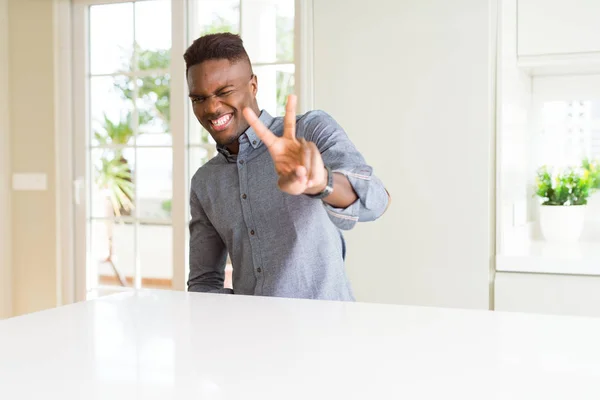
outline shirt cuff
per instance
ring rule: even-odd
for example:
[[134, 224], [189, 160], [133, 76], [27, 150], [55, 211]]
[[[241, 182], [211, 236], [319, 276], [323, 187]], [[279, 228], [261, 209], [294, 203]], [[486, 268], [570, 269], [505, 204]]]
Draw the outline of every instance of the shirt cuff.
[[339, 229], [345, 230], [349, 230], [353, 228], [359, 220], [360, 202], [360, 198], [353, 203], [349, 206], [345, 208], [337, 208], [330, 205], [324, 202], [325, 208], [331, 219]]

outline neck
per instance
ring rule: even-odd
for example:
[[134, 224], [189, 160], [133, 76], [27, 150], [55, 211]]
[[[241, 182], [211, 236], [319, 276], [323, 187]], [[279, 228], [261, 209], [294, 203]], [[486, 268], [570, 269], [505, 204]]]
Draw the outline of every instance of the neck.
[[232, 143], [224, 147], [232, 154], [238, 154], [239, 150], [239, 140], [237, 139]]
[[[234, 142], [224, 146], [231, 154], [238, 154], [239, 150], [239, 135]], [[251, 107], [257, 116], [260, 116], [261, 111], [260, 110], [256, 101]], [[248, 128], [249, 130], [249, 126], [245, 126], [247, 127], [241, 132], [240, 137]]]

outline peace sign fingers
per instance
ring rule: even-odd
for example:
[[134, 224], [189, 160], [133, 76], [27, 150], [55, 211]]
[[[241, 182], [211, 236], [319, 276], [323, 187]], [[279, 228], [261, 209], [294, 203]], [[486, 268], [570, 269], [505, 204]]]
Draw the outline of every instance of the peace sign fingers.
[[286, 112], [284, 118], [284, 131], [283, 136], [288, 139], [295, 141], [296, 139], [296, 107], [297, 99], [295, 95], [291, 94], [288, 97], [286, 105]]

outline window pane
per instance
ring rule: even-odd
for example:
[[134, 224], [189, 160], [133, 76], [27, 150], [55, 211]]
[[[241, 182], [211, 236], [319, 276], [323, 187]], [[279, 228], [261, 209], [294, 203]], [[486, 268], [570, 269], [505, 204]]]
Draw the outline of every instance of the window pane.
[[127, 222], [120, 220], [92, 220], [90, 226], [91, 259], [88, 273], [96, 269], [97, 280], [96, 285], [120, 286], [132, 286], [135, 269], [135, 249], [134, 232], [135, 226], [131, 221]]
[[596, 99], [592, 102], [591, 117], [591, 150], [590, 152], [593, 159], [600, 159], [600, 99]]
[[540, 164], [546, 164], [561, 167], [580, 165], [582, 159], [590, 157], [592, 148], [592, 133], [591, 129], [592, 123], [592, 101], [551, 101], [543, 103], [542, 109], [543, 151]]
[[276, 23], [277, 43], [277, 61], [294, 61], [294, 37], [295, 33], [294, 28], [295, 8], [295, 0], [279, 0], [276, 5], [276, 9], [277, 19]]
[[194, 114], [191, 106], [190, 105], [188, 114], [189, 118], [188, 125], [188, 143], [191, 145], [208, 144], [206, 143], [216, 144], [212, 138], [208, 132], [202, 126], [198, 121]]
[[91, 183], [91, 216], [95, 218], [104, 218], [125, 217], [134, 215], [135, 201], [134, 171], [135, 163], [135, 154], [133, 149], [128, 148], [119, 150], [109, 149], [94, 149], [91, 153], [90, 168], [92, 176]]
[[152, 0], [152, 1], [135, 2], [135, 37], [136, 43], [142, 51], [147, 50], [157, 51], [158, 50], [170, 50], [171, 46], [171, 6], [169, 1], [161, 0]]
[[137, 176], [138, 196], [138, 217], [142, 219], [158, 219], [169, 220], [171, 213], [172, 185], [172, 171], [173, 167], [172, 150], [169, 148], [139, 148], [137, 151], [137, 164], [138, 172]]
[[141, 77], [137, 78], [138, 94], [138, 100], [139, 130], [140, 134], [149, 133], [159, 133], [170, 132], [170, 74], [164, 74], [162, 75], [156, 75]]
[[132, 97], [132, 93], [133, 86], [129, 78], [122, 76], [115, 77], [92, 77], [90, 83], [91, 109], [91, 142], [92, 146], [105, 145], [132, 145], [134, 141], [134, 135], [132, 123], [133, 108]]
[[243, 0], [242, 13], [243, 28], [242, 33], [245, 47], [253, 63], [290, 62], [294, 61], [294, 0]]
[[134, 34], [133, 31], [133, 3], [124, 3], [122, 4], [98, 5], [90, 7], [90, 68], [92, 74], [100, 74], [113, 73], [119, 71], [129, 70], [133, 53]]
[[209, 33], [226, 32], [239, 33], [240, 19], [240, 0], [190, 0], [188, 4], [190, 13], [189, 28], [189, 43], [201, 36]]
[[258, 88], [257, 99], [259, 107], [266, 110], [273, 116], [281, 116], [285, 114], [285, 106], [288, 95], [294, 93], [295, 88], [294, 73], [294, 64], [284, 64], [280, 65], [254, 67], [254, 72], [257, 76], [258, 80]]
[[215, 151], [209, 152], [206, 148], [200, 147], [189, 147], [189, 178], [191, 179], [198, 169], [210, 159], [215, 155]]
[[137, 139], [137, 146], [160, 146], [162, 147], [167, 146], [171, 146], [172, 142], [172, 137], [170, 133], [166, 132], [160, 133], [140, 133]]
[[172, 286], [173, 270], [172, 262], [173, 258], [172, 249], [172, 226], [165, 224], [150, 224], [142, 223], [139, 227], [139, 245], [140, 263], [142, 271], [142, 286], [147, 288], [170, 289]]

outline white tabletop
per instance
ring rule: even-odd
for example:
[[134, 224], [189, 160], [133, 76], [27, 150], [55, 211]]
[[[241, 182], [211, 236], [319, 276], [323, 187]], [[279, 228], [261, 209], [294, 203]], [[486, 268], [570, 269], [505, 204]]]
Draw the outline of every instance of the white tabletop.
[[112, 296], [0, 322], [0, 399], [112, 399], [528, 399], [600, 399], [600, 319], [559, 317], [399, 306], [155, 291]]

